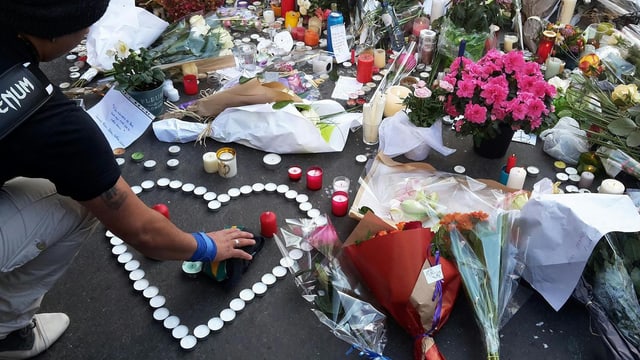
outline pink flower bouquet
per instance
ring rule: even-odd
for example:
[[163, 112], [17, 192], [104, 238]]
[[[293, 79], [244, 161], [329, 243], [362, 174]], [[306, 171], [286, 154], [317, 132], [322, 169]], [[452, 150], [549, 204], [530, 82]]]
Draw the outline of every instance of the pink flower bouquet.
[[476, 63], [464, 57], [455, 58], [443, 81], [454, 86], [452, 92], [447, 95], [444, 107], [446, 113], [455, 118], [455, 131], [461, 135], [473, 135], [476, 146], [485, 139], [493, 139], [500, 131], [498, 127], [502, 124], [508, 125], [514, 130], [521, 129], [528, 133], [532, 132], [537, 133], [551, 126], [550, 114], [553, 110], [552, 100], [556, 93], [556, 88], [546, 82], [538, 64], [524, 60], [522, 52], [514, 51], [504, 54], [496, 50], [491, 50]]

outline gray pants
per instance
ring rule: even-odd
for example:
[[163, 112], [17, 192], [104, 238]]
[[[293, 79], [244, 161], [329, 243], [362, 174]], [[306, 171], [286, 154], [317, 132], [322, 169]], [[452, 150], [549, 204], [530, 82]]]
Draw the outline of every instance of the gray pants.
[[41, 179], [16, 178], [0, 186], [0, 339], [6, 337], [10, 332], [25, 327], [39, 308], [42, 298], [67, 269], [83, 241], [91, 235], [96, 228], [97, 220], [81, 205], [70, 198], [59, 195], [51, 182]]

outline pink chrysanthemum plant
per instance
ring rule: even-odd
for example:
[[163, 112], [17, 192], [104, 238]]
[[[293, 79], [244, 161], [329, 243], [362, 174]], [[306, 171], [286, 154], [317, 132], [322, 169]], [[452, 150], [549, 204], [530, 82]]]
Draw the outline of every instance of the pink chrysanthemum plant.
[[538, 64], [534, 62], [526, 61], [521, 51], [514, 51], [504, 54], [495, 49], [490, 51], [475, 63], [471, 60], [463, 57], [456, 58], [443, 80], [454, 87], [452, 92], [446, 96], [444, 107], [445, 112], [455, 119], [454, 126], [458, 135], [473, 135], [476, 146], [485, 139], [494, 138], [500, 131], [500, 124], [508, 125], [514, 130], [521, 129], [528, 133], [538, 133], [552, 125], [550, 114], [554, 111], [552, 101], [556, 93], [555, 87], [546, 82]]

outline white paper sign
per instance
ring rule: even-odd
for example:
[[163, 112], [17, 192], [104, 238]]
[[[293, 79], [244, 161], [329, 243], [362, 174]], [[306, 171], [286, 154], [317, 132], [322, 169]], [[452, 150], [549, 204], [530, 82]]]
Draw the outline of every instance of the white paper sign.
[[426, 279], [428, 284], [431, 284], [440, 280], [444, 280], [444, 277], [441, 266], [440, 264], [439, 264], [426, 269], [423, 269], [423, 273]]
[[115, 89], [111, 89], [100, 102], [87, 111], [100, 128], [108, 141], [112, 149], [119, 148], [126, 148], [142, 135], [154, 118], [152, 114], [119, 91]]
[[337, 63], [341, 63], [345, 61], [350, 60], [351, 54], [347, 43], [347, 39], [346, 32], [344, 24], [332, 25], [330, 30], [331, 34], [331, 39], [333, 52]]

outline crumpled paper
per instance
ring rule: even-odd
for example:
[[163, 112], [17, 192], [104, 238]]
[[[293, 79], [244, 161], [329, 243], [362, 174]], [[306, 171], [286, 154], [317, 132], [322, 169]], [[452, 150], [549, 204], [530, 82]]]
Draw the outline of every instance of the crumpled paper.
[[[339, 114], [315, 122], [301, 114], [292, 103], [281, 109], [274, 109], [272, 104], [259, 104], [228, 108], [218, 115], [211, 124], [211, 138], [219, 142], [226, 143], [235, 142], [255, 149], [282, 154], [293, 153], [317, 153], [342, 151], [346, 142], [351, 127], [360, 126], [361, 113], [347, 113], [339, 103], [331, 100], [321, 100], [310, 104], [314, 111], [320, 116], [334, 114]], [[159, 141], [184, 143], [195, 141], [208, 124], [171, 119], [165, 119], [153, 123], [153, 130]]]
[[114, 55], [127, 56], [129, 49], [138, 49], [142, 47], [149, 47], [161, 34], [169, 24], [146, 10], [135, 6], [135, 0], [112, 0], [102, 18], [91, 26], [87, 39], [87, 61], [90, 65], [103, 71], [107, 71], [113, 69]]
[[381, 123], [379, 131], [379, 139], [380, 143], [379, 150], [384, 154], [392, 158], [404, 154], [409, 160], [418, 161], [424, 160], [432, 149], [446, 156], [450, 155], [456, 151], [443, 145], [442, 136], [442, 123], [439, 119], [430, 127], [419, 127], [410, 122], [407, 113], [400, 111], [394, 115], [385, 119]]

